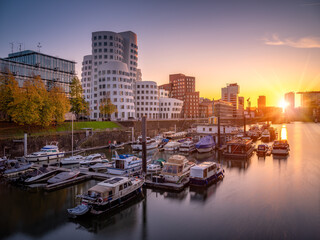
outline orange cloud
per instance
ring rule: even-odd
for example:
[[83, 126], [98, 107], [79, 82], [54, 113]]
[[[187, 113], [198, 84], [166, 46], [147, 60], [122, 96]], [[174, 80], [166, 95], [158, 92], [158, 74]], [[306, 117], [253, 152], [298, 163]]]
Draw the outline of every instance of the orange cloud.
[[281, 46], [288, 46], [296, 48], [320, 48], [320, 37], [316, 37], [308, 36], [310, 37], [305, 37], [295, 40], [289, 38], [283, 39], [281, 39], [277, 36], [279, 35], [274, 34], [271, 38], [272, 39], [266, 39], [268, 38], [263, 39], [263, 40], [266, 45]]

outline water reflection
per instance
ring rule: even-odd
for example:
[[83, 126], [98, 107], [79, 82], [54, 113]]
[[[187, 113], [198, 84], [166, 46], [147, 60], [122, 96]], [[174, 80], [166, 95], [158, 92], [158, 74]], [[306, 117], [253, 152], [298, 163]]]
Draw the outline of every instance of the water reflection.
[[189, 188], [190, 194], [190, 198], [191, 202], [205, 202], [211, 198], [216, 194], [217, 189], [221, 184], [223, 180], [221, 180], [219, 181], [214, 183], [207, 187], [198, 187], [190, 186]]

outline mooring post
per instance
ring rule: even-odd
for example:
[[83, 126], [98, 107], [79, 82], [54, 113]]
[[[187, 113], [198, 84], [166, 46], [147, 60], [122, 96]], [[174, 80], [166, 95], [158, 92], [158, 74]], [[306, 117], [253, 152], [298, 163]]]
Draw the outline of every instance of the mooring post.
[[27, 133], [24, 133], [24, 157], [28, 156], [27, 155]]
[[220, 150], [221, 145], [221, 141], [220, 136], [221, 138], [220, 133], [220, 116], [218, 116], [218, 150]]
[[146, 175], [146, 132], [147, 128], [146, 123], [146, 116], [143, 116], [142, 119], [142, 171], [143, 175]]

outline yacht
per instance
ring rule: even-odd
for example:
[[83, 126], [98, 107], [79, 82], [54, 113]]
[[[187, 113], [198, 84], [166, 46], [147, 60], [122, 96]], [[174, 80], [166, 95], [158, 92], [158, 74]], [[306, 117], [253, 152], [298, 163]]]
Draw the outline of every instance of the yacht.
[[206, 186], [219, 179], [223, 178], [224, 174], [224, 170], [220, 167], [220, 165], [214, 162], [204, 162], [200, 164], [192, 167], [191, 166], [190, 173], [190, 185], [199, 186]]
[[80, 155], [76, 155], [72, 156], [69, 156], [71, 157], [61, 159], [60, 164], [63, 165], [79, 164], [80, 162], [80, 161], [84, 160], [84, 157]]
[[199, 140], [199, 142], [197, 142], [195, 146], [198, 152], [201, 153], [209, 152], [213, 150], [215, 146], [215, 143], [213, 137], [209, 135], [208, 135], [204, 137]]
[[196, 149], [195, 144], [192, 140], [188, 140], [186, 141], [185, 141], [180, 145], [179, 150], [181, 152], [194, 152]]
[[[146, 137], [146, 148], [147, 150], [152, 149], [154, 149], [158, 147], [159, 141], [156, 141], [156, 140], [149, 137]], [[132, 149], [132, 150], [137, 151], [142, 151], [142, 136], [138, 137], [138, 138], [137, 142], [131, 145]]]
[[285, 155], [285, 156], [289, 154], [289, 149], [290, 151], [289, 145], [287, 141], [288, 140], [280, 140], [278, 141], [274, 141], [272, 148], [272, 154], [275, 155]]
[[180, 143], [176, 141], [169, 141], [168, 143], [163, 146], [163, 150], [166, 151], [175, 151], [179, 150], [181, 143]]
[[45, 145], [39, 152], [35, 152], [26, 156], [26, 160], [30, 162], [35, 161], [43, 161], [48, 160], [55, 159], [59, 158], [64, 157], [65, 152], [63, 151], [59, 151], [59, 149], [57, 145]]
[[140, 172], [142, 168], [142, 159], [133, 155], [128, 154], [124, 154], [118, 155], [116, 151], [116, 156], [111, 159], [115, 161], [114, 162], [112, 166], [107, 168], [107, 172], [110, 174], [117, 175], [131, 175], [136, 174]]
[[164, 178], [166, 182], [170, 182], [177, 183], [181, 182], [183, 178], [188, 177], [190, 173], [190, 168], [195, 165], [194, 164], [194, 163], [188, 161], [186, 157], [181, 155], [172, 155], [164, 165], [161, 172], [160, 176]]
[[98, 163], [102, 163], [109, 162], [108, 159], [105, 158], [104, 154], [96, 153], [97, 154], [92, 154], [87, 156], [86, 158], [85, 156], [85, 159], [79, 162], [81, 166], [82, 165], [92, 165]]
[[76, 197], [81, 199], [81, 204], [74, 208], [68, 209], [68, 213], [74, 216], [79, 216], [87, 214], [92, 214], [97, 215], [108, 211], [116, 207], [125, 203], [141, 194], [141, 188], [145, 180], [138, 178], [116, 177], [112, 177], [104, 181], [99, 183], [88, 190], [86, 194], [78, 195]]
[[265, 142], [269, 142], [270, 140], [270, 133], [268, 129], [265, 129], [262, 133], [261, 137], [261, 141]]

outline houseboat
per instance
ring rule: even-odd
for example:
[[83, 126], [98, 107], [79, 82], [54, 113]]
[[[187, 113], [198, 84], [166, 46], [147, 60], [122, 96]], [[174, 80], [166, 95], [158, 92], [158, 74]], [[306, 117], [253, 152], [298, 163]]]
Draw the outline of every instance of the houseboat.
[[63, 151], [59, 151], [59, 149], [57, 145], [45, 145], [39, 152], [35, 152], [26, 156], [26, 160], [30, 162], [35, 161], [42, 161], [55, 159], [59, 158], [64, 157], [65, 152]]
[[198, 152], [200, 153], [209, 152], [213, 150], [215, 146], [215, 143], [213, 137], [209, 135], [208, 135], [204, 137], [199, 140], [199, 142], [197, 142], [195, 146]]
[[108, 211], [123, 204], [136, 197], [141, 195], [141, 188], [145, 180], [139, 178], [117, 177], [112, 177], [102, 182], [101, 182], [89, 189], [87, 194], [77, 195], [77, 198], [81, 198], [80, 199], [81, 204], [74, 208], [68, 209], [68, 213], [73, 216], [79, 216], [87, 214], [92, 214], [97, 215]]
[[222, 154], [226, 157], [235, 158], [248, 158], [252, 155], [254, 148], [252, 144], [252, 140], [239, 139], [235, 139], [228, 142], [227, 143], [226, 149], [224, 153]]
[[[146, 148], [147, 150], [154, 149], [158, 147], [160, 141], [156, 141], [156, 140], [149, 137], [146, 137]], [[131, 145], [133, 151], [142, 151], [142, 136], [138, 137], [138, 138], [137, 142]]]
[[261, 137], [261, 141], [264, 142], [269, 142], [270, 140], [270, 133], [268, 129], [265, 129], [262, 133]]
[[195, 144], [192, 140], [188, 140], [186, 141], [185, 141], [180, 145], [179, 150], [181, 152], [188, 152], [186, 153], [194, 152], [196, 149]]
[[204, 162], [202, 163], [191, 167], [190, 172], [190, 185], [197, 186], [206, 186], [219, 179], [223, 178], [224, 174], [224, 170], [220, 167], [220, 165], [214, 162]]
[[179, 183], [184, 178], [189, 176], [191, 167], [194, 166], [194, 163], [188, 161], [186, 157], [181, 155], [172, 155], [164, 165], [161, 172], [160, 176], [162, 176], [165, 180], [167, 182]]
[[285, 156], [289, 154], [289, 149], [290, 151], [289, 145], [287, 141], [288, 140], [277, 140], [279, 141], [274, 141], [272, 148], [272, 154], [275, 155], [283, 155]]

